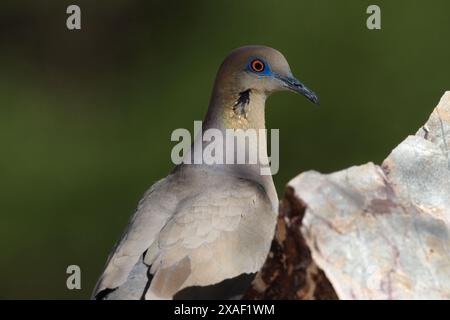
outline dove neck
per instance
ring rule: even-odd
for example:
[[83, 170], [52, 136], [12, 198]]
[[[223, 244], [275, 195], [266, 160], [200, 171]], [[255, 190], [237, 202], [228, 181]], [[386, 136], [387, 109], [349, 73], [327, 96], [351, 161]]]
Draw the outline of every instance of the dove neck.
[[[264, 125], [264, 105], [265, 97], [257, 97], [250, 103], [249, 115], [238, 124], [235, 119], [229, 119], [235, 116], [229, 114], [233, 111], [230, 104], [212, 107], [210, 106], [209, 111], [201, 127], [197, 132], [188, 155], [188, 163], [198, 165], [196, 167], [238, 177], [256, 182], [265, 189], [275, 210], [278, 203], [278, 199], [271, 174], [272, 169], [267, 150], [267, 139], [269, 134]], [[251, 114], [257, 108], [261, 108], [258, 115]], [[275, 159], [279, 159], [276, 153]], [[272, 147], [274, 143], [272, 139]]]
[[[259, 181], [272, 180], [270, 175], [262, 174], [261, 167], [268, 168], [269, 160], [267, 153], [267, 135], [269, 134], [265, 128], [264, 111], [266, 95], [250, 89], [245, 95], [220, 92], [216, 92], [211, 100], [209, 108], [201, 129], [197, 133], [191, 151], [190, 158], [193, 159], [193, 163], [204, 164], [217, 171], [224, 171], [241, 177]], [[214, 152], [210, 152], [214, 148]]]
[[[231, 156], [230, 150], [225, 147], [230, 141], [235, 143], [234, 158], [238, 157], [237, 153], [244, 150], [246, 158], [257, 155], [257, 162], [251, 161], [250, 165], [254, 164], [258, 166], [260, 162], [265, 163], [268, 161], [267, 150], [267, 139], [265, 125], [265, 109], [266, 93], [253, 89], [238, 89], [234, 87], [220, 85], [216, 85], [214, 89], [207, 113], [203, 123], [202, 132], [203, 140], [205, 140], [205, 133], [212, 130], [219, 130], [223, 138], [224, 150], [224, 164], [227, 157]], [[240, 143], [239, 138], [232, 138], [233, 134], [235, 136], [243, 135], [247, 141], [246, 143]], [[203, 142], [203, 146], [208, 143]], [[234, 141], [229, 140], [234, 139]]]
[[255, 89], [239, 89], [215, 88], [212, 96], [204, 123], [204, 129], [215, 128], [222, 130], [227, 129], [265, 129], [265, 104], [267, 96], [266, 93]]

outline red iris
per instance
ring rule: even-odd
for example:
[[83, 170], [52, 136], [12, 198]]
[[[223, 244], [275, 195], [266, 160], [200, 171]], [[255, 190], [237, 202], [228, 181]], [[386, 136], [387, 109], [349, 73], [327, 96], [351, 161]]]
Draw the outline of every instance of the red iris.
[[265, 67], [265, 66], [264, 62], [258, 59], [256, 59], [251, 62], [251, 67], [253, 71], [258, 72], [258, 73], [263, 71]]

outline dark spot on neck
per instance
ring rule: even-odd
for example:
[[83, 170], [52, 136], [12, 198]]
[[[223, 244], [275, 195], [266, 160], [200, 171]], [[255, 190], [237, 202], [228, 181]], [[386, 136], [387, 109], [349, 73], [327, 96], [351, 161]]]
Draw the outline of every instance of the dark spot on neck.
[[247, 112], [246, 108], [248, 105], [250, 101], [250, 94], [251, 90], [249, 89], [246, 90], [239, 93], [239, 96], [233, 107], [234, 112], [239, 115], [243, 115], [245, 118]]

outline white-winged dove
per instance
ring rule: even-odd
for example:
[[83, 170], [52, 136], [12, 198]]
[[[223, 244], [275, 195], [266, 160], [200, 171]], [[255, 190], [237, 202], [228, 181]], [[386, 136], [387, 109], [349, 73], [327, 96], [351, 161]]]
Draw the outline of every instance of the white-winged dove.
[[[244, 290], [255, 273], [261, 268], [269, 251], [274, 232], [278, 207], [278, 198], [271, 175], [261, 175], [259, 161], [255, 164], [179, 164], [168, 176], [154, 184], [145, 194], [123, 235], [110, 254], [104, 271], [93, 292], [93, 299], [160, 299], [187, 298], [228, 298]], [[223, 132], [227, 129], [265, 129], [265, 99], [275, 91], [288, 90], [300, 93], [313, 102], [318, 103], [317, 96], [294, 77], [284, 56], [276, 50], [265, 46], [246, 46], [234, 50], [226, 57], [217, 74], [207, 114], [203, 124], [203, 130], [214, 128]], [[267, 158], [266, 143], [264, 139], [264, 151]]]

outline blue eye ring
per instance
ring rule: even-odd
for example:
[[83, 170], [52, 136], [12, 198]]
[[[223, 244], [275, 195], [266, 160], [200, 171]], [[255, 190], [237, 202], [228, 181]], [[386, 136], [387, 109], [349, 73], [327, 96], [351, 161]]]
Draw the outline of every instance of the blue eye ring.
[[247, 66], [247, 70], [259, 76], [270, 76], [273, 74], [269, 65], [265, 60], [265, 59], [258, 57], [251, 57], [248, 62]]

